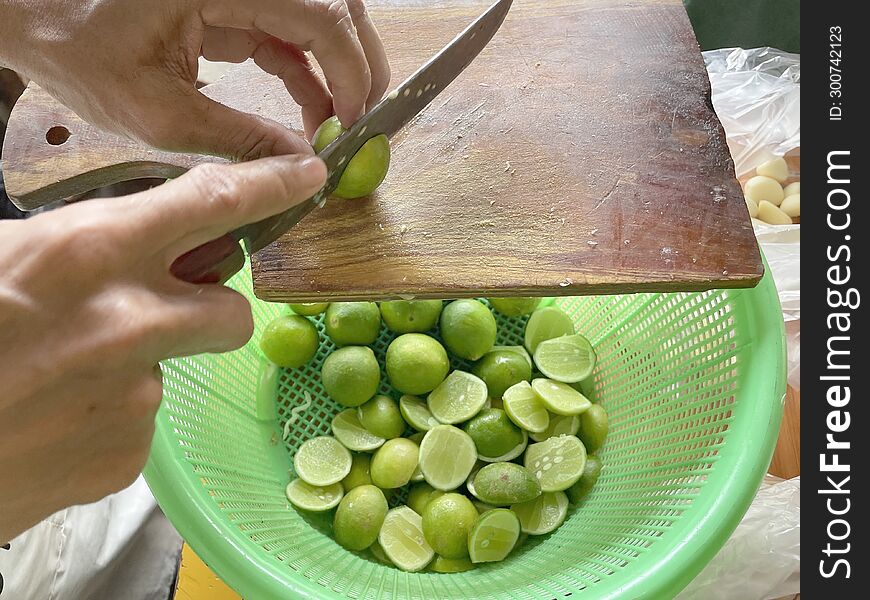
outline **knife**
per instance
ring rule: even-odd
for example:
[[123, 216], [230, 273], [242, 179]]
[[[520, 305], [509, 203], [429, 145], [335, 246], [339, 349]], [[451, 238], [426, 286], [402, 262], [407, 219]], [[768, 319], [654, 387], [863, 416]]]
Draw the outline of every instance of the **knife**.
[[172, 265], [171, 272], [178, 278], [193, 283], [223, 283], [244, 266], [244, 254], [238, 242], [243, 241], [249, 255], [270, 244], [326, 200], [336, 188], [348, 162], [368, 140], [382, 134], [390, 138], [419, 113], [458, 76], [489, 42], [500, 27], [511, 5], [513, 0], [498, 0], [447, 45], [323, 150], [318, 155], [326, 164], [328, 172], [326, 184], [317, 194], [288, 210], [261, 221], [241, 227], [217, 239], [207, 243], [179, 257]]

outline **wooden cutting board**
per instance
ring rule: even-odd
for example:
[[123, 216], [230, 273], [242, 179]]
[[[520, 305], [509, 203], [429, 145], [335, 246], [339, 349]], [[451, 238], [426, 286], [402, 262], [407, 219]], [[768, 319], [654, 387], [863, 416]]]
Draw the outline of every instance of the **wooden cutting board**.
[[[500, 31], [468, 69], [392, 141], [392, 166], [385, 182], [372, 197], [354, 201], [332, 200], [252, 259], [255, 293], [265, 300], [284, 301], [521, 295], [567, 295], [703, 289], [754, 286], [764, 270], [722, 128], [711, 107], [709, 84], [699, 48], [680, 0], [517, 0]], [[53, 198], [124, 178], [174, 175], [207, 158], [161, 153], [94, 131], [37, 89], [30, 89], [12, 117], [4, 167], [9, 190], [20, 198], [46, 200], [33, 190], [48, 190]], [[458, 33], [489, 3], [485, 0], [379, 1], [369, 3], [391, 59], [394, 83], [402, 80]], [[299, 128], [298, 110], [279, 82], [244, 64], [204, 90], [219, 100]], [[58, 146], [46, 143], [46, 131], [59, 125], [70, 130], [70, 138]]]

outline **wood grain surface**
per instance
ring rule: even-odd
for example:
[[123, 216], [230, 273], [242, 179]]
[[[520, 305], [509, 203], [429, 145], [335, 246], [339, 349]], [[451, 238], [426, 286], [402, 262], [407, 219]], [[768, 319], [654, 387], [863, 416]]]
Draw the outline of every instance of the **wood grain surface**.
[[[709, 83], [694, 35], [680, 0], [529, 0], [515, 3], [501, 30], [468, 69], [392, 141], [392, 167], [382, 187], [371, 197], [354, 201], [332, 200], [252, 259], [256, 294], [263, 299], [279, 301], [348, 300], [367, 298], [593, 294], [640, 291], [692, 290], [755, 285], [763, 273], [760, 257], [722, 128], [709, 103]], [[37, 187], [58, 195], [72, 164], [82, 186], [98, 177], [173, 175], [204, 159], [148, 151], [117, 137], [108, 145], [104, 135], [73, 119], [70, 140], [63, 147], [45, 144], [45, 127], [70, 117], [36, 90], [29, 90], [21, 115], [36, 105], [26, 139], [11, 139], [13, 159], [5, 164], [12, 193]], [[485, 0], [393, 1], [369, 2], [391, 60], [394, 83], [402, 80], [464, 28], [489, 3]], [[203, 90], [228, 104], [299, 127], [299, 112], [279, 83], [245, 64]]]

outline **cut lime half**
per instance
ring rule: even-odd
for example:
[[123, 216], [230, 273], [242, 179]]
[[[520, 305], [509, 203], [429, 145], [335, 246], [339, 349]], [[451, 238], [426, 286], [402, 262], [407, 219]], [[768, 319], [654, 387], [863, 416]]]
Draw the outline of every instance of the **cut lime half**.
[[550, 420], [549, 414], [542, 400], [527, 381], [521, 381], [505, 391], [503, 398], [504, 409], [508, 416], [516, 425], [524, 430], [534, 433], [544, 432], [547, 428]]
[[470, 559], [473, 563], [492, 562], [500, 561], [507, 557], [515, 545], [521, 530], [520, 522], [516, 514], [510, 510], [501, 508], [487, 511], [479, 516], [468, 537], [468, 547]]
[[434, 488], [439, 490], [448, 491], [458, 488], [466, 479], [476, 463], [477, 457], [477, 451], [473, 440], [467, 433], [455, 427], [448, 425], [440, 425], [427, 432], [420, 445], [419, 464], [426, 482]]
[[533, 474], [540, 484], [543, 492], [561, 491], [569, 488], [581, 478], [586, 462], [586, 450], [582, 442], [576, 436], [562, 435], [529, 446], [524, 457], [524, 465]]
[[333, 418], [332, 425], [332, 431], [335, 438], [350, 450], [361, 452], [370, 452], [375, 450], [384, 444], [385, 439], [371, 433], [362, 426], [358, 417], [357, 409], [350, 408], [340, 412]]
[[545, 431], [530, 433], [530, 438], [536, 442], [541, 442], [549, 438], [561, 435], [577, 435], [580, 424], [580, 417], [577, 415], [567, 415], [550, 414], [548, 427]]
[[337, 483], [327, 486], [313, 486], [298, 478], [288, 484], [285, 491], [288, 499], [293, 505], [303, 510], [314, 512], [321, 512], [329, 510], [338, 505], [344, 495], [342, 483]]
[[538, 378], [532, 381], [531, 385], [549, 411], [561, 415], [579, 415], [586, 411], [593, 404], [584, 395], [567, 384], [549, 379]]
[[542, 535], [553, 531], [563, 523], [567, 515], [568, 497], [563, 491], [544, 493], [530, 501], [512, 505], [510, 509], [515, 512], [520, 521], [522, 531], [532, 535]]
[[590, 342], [583, 335], [576, 334], [558, 337], [540, 342], [534, 353], [534, 361], [541, 373], [549, 378], [560, 382], [571, 383], [577, 383], [587, 378], [592, 372], [596, 363], [596, 354]]
[[305, 441], [297, 451], [294, 457], [294, 467], [298, 476], [310, 485], [317, 487], [325, 487], [339, 482], [347, 476], [352, 466], [352, 457], [350, 451], [334, 438], [330, 436], [320, 436]]
[[407, 506], [402, 505], [389, 511], [385, 518], [378, 537], [378, 542], [389, 560], [399, 568], [405, 571], [414, 572], [423, 569], [434, 558], [434, 552], [425, 539], [422, 530], [422, 517]]
[[425, 402], [415, 396], [409, 395], [403, 395], [400, 399], [399, 403], [401, 415], [408, 424], [419, 432], [427, 432], [440, 422], [433, 416]]
[[574, 334], [574, 324], [570, 317], [558, 307], [549, 306], [534, 311], [527, 322], [524, 337], [524, 347], [533, 354], [541, 342], [554, 338]]
[[459, 423], [469, 420], [483, 408], [487, 400], [487, 387], [485, 382], [473, 374], [458, 370], [453, 372], [428, 395], [428, 406], [431, 413], [440, 423], [451, 424]]

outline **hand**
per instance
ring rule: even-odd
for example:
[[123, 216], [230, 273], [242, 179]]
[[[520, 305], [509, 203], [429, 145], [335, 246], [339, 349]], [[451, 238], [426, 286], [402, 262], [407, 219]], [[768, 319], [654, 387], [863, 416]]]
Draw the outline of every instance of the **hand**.
[[206, 165], [160, 187], [123, 198], [87, 201], [36, 216], [28, 221], [0, 221], [0, 380], [0, 543], [8, 541], [43, 518], [66, 506], [94, 501], [131, 483], [140, 471], [150, 450], [155, 413], [163, 396], [158, 362], [169, 357], [233, 350], [249, 340], [253, 326], [250, 306], [244, 297], [224, 286], [188, 284], [169, 275], [170, 264], [180, 255], [243, 224], [254, 222], [283, 211], [313, 195], [325, 183], [326, 167], [317, 157], [296, 156], [268, 158], [236, 165]]
[[[292, 133], [274, 122], [233, 110], [209, 99], [195, 89], [199, 56], [218, 61], [242, 62], [251, 57], [262, 70], [281, 78], [295, 101], [301, 106], [305, 131], [310, 139], [317, 126], [334, 112], [347, 128], [381, 97], [389, 82], [390, 71], [382, 43], [362, 0], [9, 0], [8, 6], [0, 6], [0, 21], [7, 20], [8, 27], [0, 26], [0, 58], [5, 54], [13, 67], [30, 77], [82, 118], [98, 126], [167, 150], [203, 153], [241, 160], [300, 151]], [[322, 68], [327, 83], [315, 72], [304, 51], [310, 50]]]

